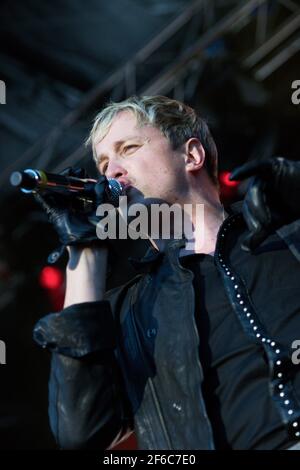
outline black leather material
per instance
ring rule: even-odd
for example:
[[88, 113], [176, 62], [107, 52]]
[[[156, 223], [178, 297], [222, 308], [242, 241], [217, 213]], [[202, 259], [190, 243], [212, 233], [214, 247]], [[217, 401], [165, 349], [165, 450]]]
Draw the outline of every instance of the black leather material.
[[[98, 351], [111, 350], [116, 346], [116, 334], [114, 328], [114, 322], [109, 302], [105, 301], [88, 302], [68, 307], [63, 310], [63, 312], [49, 314], [40, 320], [36, 325], [34, 331], [34, 339], [41, 347], [46, 348], [53, 352], [65, 355], [73, 358], [82, 357]], [[88, 331], [84, 334], [86, 324], [90, 325]]]
[[[86, 316], [86, 305], [79, 304], [69, 308], [68, 326], [65, 337], [63, 328], [59, 331], [59, 317], [48, 317], [37, 330], [40, 344], [53, 346], [49, 407], [51, 428], [60, 446], [66, 448], [106, 448], [116, 436], [124, 435], [134, 427], [140, 449], [214, 449], [214, 441], [202, 394], [203, 371], [199, 358], [199, 339], [194, 316], [194, 293], [192, 285], [193, 275], [191, 271], [182, 267], [178, 257], [180, 248], [185, 243], [181, 240], [169, 241], [164, 256], [150, 250], [140, 262], [134, 264], [140, 273], [128, 283], [107, 293], [105, 299], [109, 302], [114, 321], [115, 344], [106, 328], [110, 328], [110, 320], [104, 320], [96, 331], [94, 317]], [[246, 334], [261, 346], [262, 354], [266, 354], [270, 373], [270, 394], [276, 405], [291, 442], [299, 441], [297, 434], [300, 424], [300, 409], [292, 388], [292, 379], [295, 371], [287, 361], [287, 351], [273, 339], [262, 325], [251, 301], [247, 288], [227, 260], [225, 240], [233, 225], [241, 220], [243, 216], [233, 214], [227, 218], [220, 229], [215, 254], [215, 260], [226, 289], [229, 300]], [[107, 315], [106, 304], [95, 303], [95, 309], [99, 308], [99, 314]], [[74, 335], [70, 337], [73, 307], [76, 314], [74, 318]], [[109, 340], [104, 337], [107, 332]]]
[[[70, 192], [56, 192], [49, 190], [38, 191], [35, 195], [35, 197], [45, 211], [49, 220], [53, 225], [63, 246], [74, 245], [88, 245], [95, 241], [99, 242], [96, 232], [96, 226], [100, 219], [96, 214], [97, 207], [105, 201], [105, 191], [108, 184], [107, 179], [101, 175], [96, 184], [91, 186], [91, 191], [93, 191], [93, 203], [88, 204], [79, 198], [78, 195]], [[68, 176], [74, 176], [82, 178], [88, 178], [83, 169], [66, 168], [61, 174]]]
[[234, 170], [231, 174], [230, 179], [240, 180], [254, 176], [246, 195], [243, 206], [243, 215], [248, 226], [249, 232], [245, 238], [242, 247], [247, 251], [257, 248], [265, 239], [269, 234], [283, 225], [288, 224], [300, 217], [300, 162], [296, 161], [291, 161], [280, 157], [276, 157], [261, 161], [252, 161]]
[[226, 247], [226, 240], [231, 228], [235, 225], [242, 222], [242, 214], [236, 214], [227, 218], [223, 224], [218, 236], [215, 254], [215, 262], [222, 275], [227, 295], [234, 310], [246, 334], [256, 343], [262, 348], [268, 361], [270, 379], [269, 392], [281, 416], [283, 422], [286, 426], [291, 440], [300, 438], [299, 432], [300, 422], [300, 404], [293, 389], [293, 380], [295, 373], [300, 369], [292, 363], [289, 350], [269, 335], [267, 329], [263, 326], [255, 309], [246, 285], [242, 279], [230, 264], [228, 258]]

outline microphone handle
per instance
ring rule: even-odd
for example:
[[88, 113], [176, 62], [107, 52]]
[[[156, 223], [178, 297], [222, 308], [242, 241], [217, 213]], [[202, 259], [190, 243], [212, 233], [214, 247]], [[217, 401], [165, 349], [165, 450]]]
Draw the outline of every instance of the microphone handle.
[[13, 186], [18, 187], [25, 193], [31, 192], [37, 189], [49, 188], [50, 189], [66, 189], [70, 191], [85, 191], [87, 188], [87, 183], [96, 183], [96, 180], [92, 179], [82, 179], [70, 176], [67, 176], [45, 172], [41, 170], [27, 169], [21, 172], [17, 171], [12, 173], [10, 181]]
[[[82, 179], [71, 176], [67, 176], [56, 174], [46, 172], [42, 170], [30, 169], [25, 169], [27, 170], [13, 172], [10, 178], [10, 181], [13, 186], [18, 187], [25, 193], [30, 193], [39, 189], [63, 189], [68, 191], [81, 193], [84, 198], [91, 201], [93, 200], [93, 187], [98, 180], [88, 178]], [[123, 189], [121, 184], [116, 179], [108, 179], [107, 197], [114, 205], [118, 205], [118, 198], [122, 193]]]

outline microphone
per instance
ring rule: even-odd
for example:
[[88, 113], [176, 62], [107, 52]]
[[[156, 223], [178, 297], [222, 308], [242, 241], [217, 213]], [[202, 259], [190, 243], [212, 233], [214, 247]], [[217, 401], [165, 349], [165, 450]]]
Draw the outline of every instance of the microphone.
[[[46, 172], [42, 170], [30, 169], [26, 169], [23, 171], [16, 171], [11, 174], [10, 179], [10, 183], [15, 187], [19, 187], [23, 193], [31, 193], [39, 189], [63, 189], [72, 192], [80, 193], [81, 196], [86, 199], [92, 201], [94, 196], [92, 190], [97, 181], [93, 179], [87, 178], [82, 179], [77, 177], [60, 175]], [[115, 179], [111, 178], [107, 179], [108, 183], [106, 194], [107, 200], [112, 203], [117, 208], [119, 204], [119, 198], [122, 194], [124, 189], [121, 183]]]

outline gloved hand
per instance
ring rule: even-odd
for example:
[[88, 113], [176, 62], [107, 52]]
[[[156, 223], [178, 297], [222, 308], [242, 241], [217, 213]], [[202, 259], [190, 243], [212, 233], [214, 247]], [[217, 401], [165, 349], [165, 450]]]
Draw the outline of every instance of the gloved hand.
[[[96, 215], [96, 210], [99, 204], [104, 202], [105, 191], [108, 184], [107, 179], [102, 175], [93, 187], [94, 197], [94, 203], [89, 205], [88, 211], [84, 206], [83, 202], [76, 193], [60, 192], [46, 190], [40, 191], [35, 193], [35, 198], [40, 204], [46, 212], [49, 220], [53, 225], [59, 237], [59, 239], [63, 247], [71, 245], [87, 245], [96, 240], [98, 240], [96, 232], [96, 226], [100, 219]], [[88, 178], [84, 170], [80, 168], [77, 169], [67, 168], [60, 174], [67, 176], [73, 176], [79, 178]], [[49, 262], [55, 262], [60, 255], [56, 254], [56, 259]]]
[[253, 161], [234, 169], [230, 176], [229, 180], [240, 180], [255, 176], [249, 187], [244, 200], [243, 209], [243, 214], [249, 230], [243, 242], [242, 247], [245, 251], [251, 251], [257, 247], [273, 232], [282, 226], [300, 218], [300, 162], [288, 160], [281, 157], [276, 157], [261, 161]]

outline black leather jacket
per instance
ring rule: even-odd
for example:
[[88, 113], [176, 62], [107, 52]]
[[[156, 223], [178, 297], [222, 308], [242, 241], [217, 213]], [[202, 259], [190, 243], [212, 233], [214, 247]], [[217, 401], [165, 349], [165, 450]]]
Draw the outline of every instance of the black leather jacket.
[[[151, 250], [140, 260], [134, 262], [139, 274], [124, 286], [109, 291], [103, 301], [73, 305], [59, 313], [51, 314], [39, 321], [34, 330], [35, 341], [53, 351], [50, 381], [49, 411], [51, 428], [60, 446], [64, 448], [108, 448], [115, 438], [123, 435], [134, 427], [140, 449], [214, 449], [214, 442], [201, 391], [203, 373], [199, 358], [199, 340], [194, 315], [194, 293], [192, 283], [193, 273], [181, 266], [178, 255], [180, 248], [185, 245], [183, 240], [170, 240], [164, 254]], [[270, 392], [292, 441], [299, 440], [300, 408], [292, 387], [293, 371], [288, 351], [268, 334], [258, 318], [243, 280], [229, 263], [226, 251], [226, 238], [233, 224], [238, 223], [242, 217], [241, 212], [233, 210], [219, 230], [215, 254], [215, 263], [223, 279], [228, 297], [243, 328], [252, 339], [261, 345], [262, 350], [268, 359], [270, 378]], [[300, 262], [300, 220], [277, 231], [285, 241]], [[290, 407], [283, 405], [288, 398]]]

